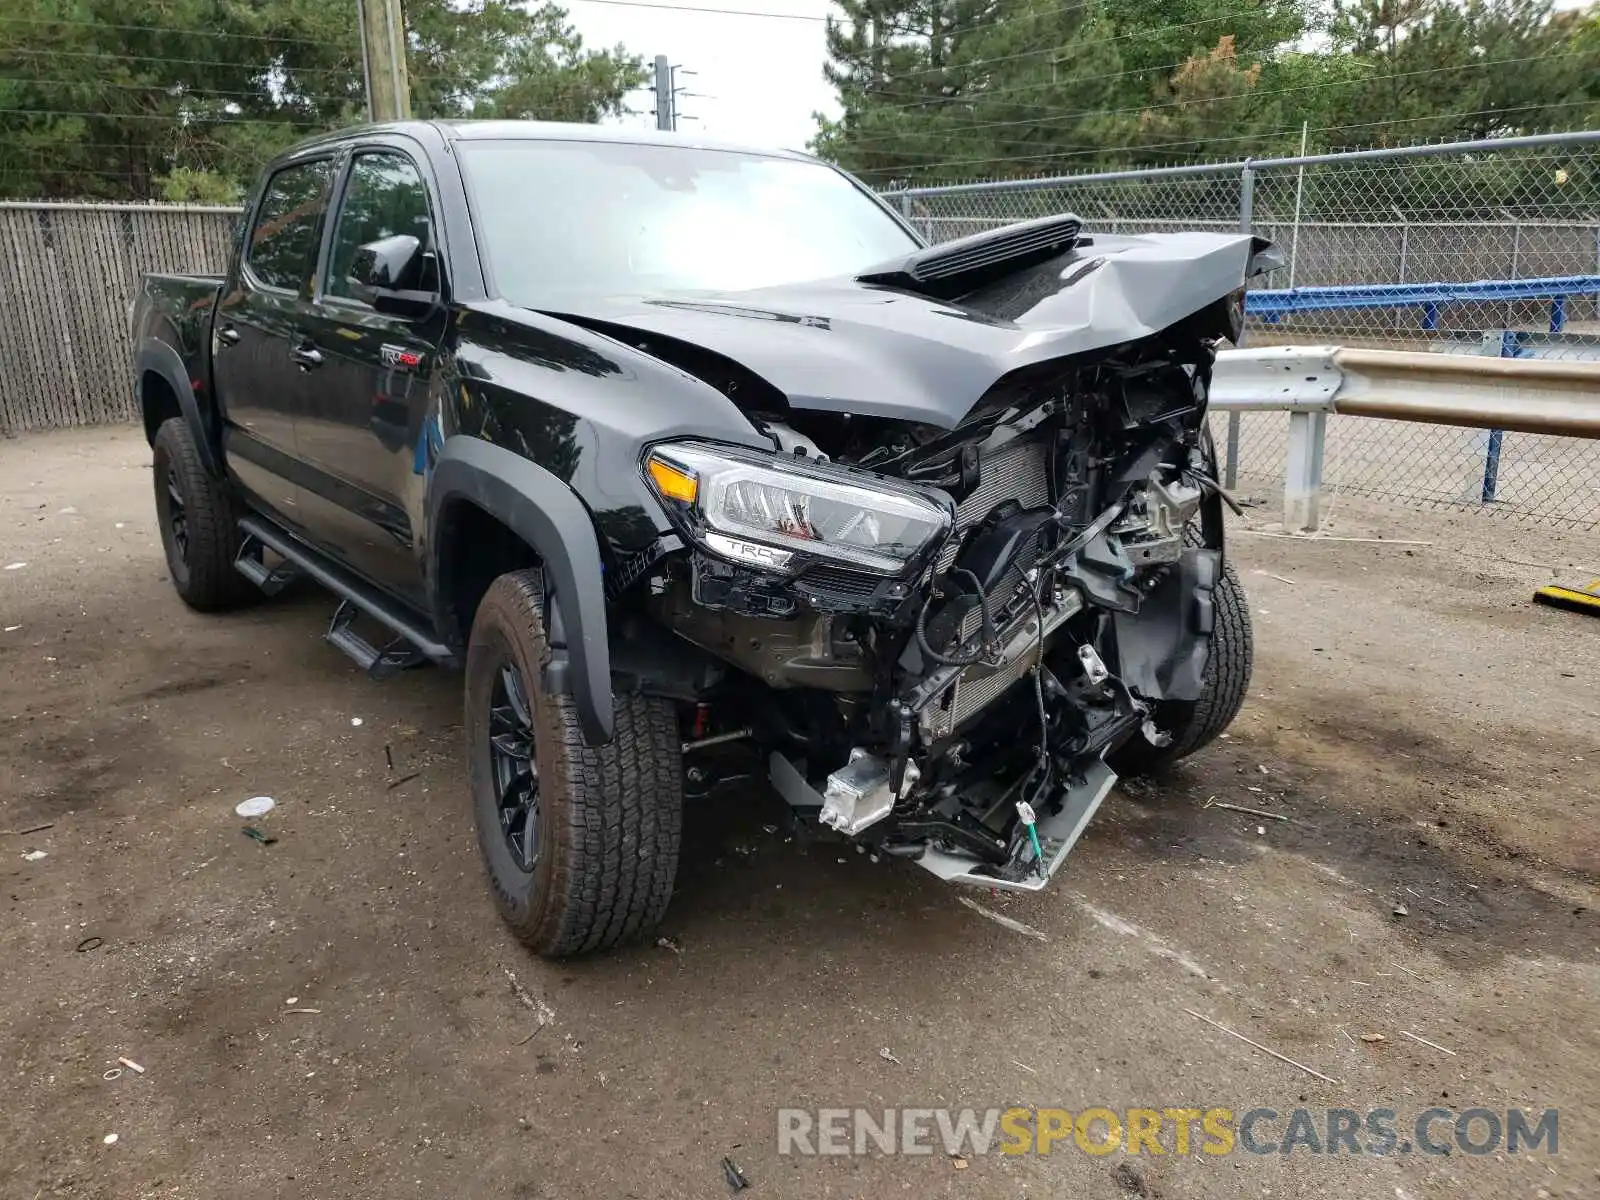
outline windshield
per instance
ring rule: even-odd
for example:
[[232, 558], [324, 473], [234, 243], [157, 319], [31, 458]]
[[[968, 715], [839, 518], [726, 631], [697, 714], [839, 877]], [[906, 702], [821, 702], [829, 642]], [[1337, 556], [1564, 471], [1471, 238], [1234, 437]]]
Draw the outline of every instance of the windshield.
[[511, 303], [544, 308], [555, 295], [575, 293], [636, 294], [742, 290], [858, 272], [916, 248], [914, 238], [853, 182], [838, 171], [816, 162], [679, 146], [595, 142], [506, 140], [457, 143], [473, 200], [475, 230], [500, 293]]

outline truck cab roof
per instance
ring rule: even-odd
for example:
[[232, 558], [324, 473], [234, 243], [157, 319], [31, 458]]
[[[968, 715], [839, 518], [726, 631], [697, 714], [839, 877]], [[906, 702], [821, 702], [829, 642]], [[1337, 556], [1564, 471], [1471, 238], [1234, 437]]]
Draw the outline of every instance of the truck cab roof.
[[358, 125], [314, 137], [293, 145], [282, 157], [294, 157], [310, 149], [383, 133], [416, 134], [428, 130], [450, 142], [482, 140], [586, 141], [681, 147], [687, 149], [708, 149], [814, 162], [814, 156], [798, 151], [733, 142], [682, 133], [596, 124], [496, 119], [451, 119], [447, 120], [418, 120]]

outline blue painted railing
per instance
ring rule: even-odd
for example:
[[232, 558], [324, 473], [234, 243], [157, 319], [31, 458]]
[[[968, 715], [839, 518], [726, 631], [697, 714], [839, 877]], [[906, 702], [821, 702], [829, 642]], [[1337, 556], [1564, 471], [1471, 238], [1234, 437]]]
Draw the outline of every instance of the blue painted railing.
[[1549, 332], [1563, 332], [1566, 322], [1566, 299], [1575, 296], [1594, 296], [1600, 300], [1600, 274], [1500, 281], [1322, 286], [1249, 291], [1246, 298], [1246, 314], [1272, 324], [1286, 316], [1308, 312], [1381, 308], [1420, 307], [1423, 311], [1418, 328], [1429, 331], [1437, 329], [1442, 304], [1546, 299], [1550, 301]]

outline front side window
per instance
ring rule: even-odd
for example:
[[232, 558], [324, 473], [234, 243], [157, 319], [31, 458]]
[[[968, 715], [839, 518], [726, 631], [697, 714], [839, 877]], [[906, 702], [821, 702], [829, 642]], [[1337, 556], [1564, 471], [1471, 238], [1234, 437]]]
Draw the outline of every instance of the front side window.
[[332, 160], [318, 160], [290, 165], [274, 173], [267, 184], [250, 233], [246, 262], [256, 279], [270, 287], [297, 292], [314, 267], [319, 219], [322, 214], [333, 169]]
[[416, 236], [424, 252], [432, 249], [426, 187], [410, 158], [396, 152], [380, 151], [360, 154], [354, 159], [335, 228], [329, 260], [325, 292], [330, 296], [351, 299], [359, 297], [359, 282], [349, 275], [357, 252], [362, 245], [400, 234]]
[[916, 239], [848, 176], [815, 161], [684, 146], [588, 141], [483, 140], [461, 142], [459, 150], [471, 191], [475, 226], [499, 293], [513, 303], [543, 308], [570, 292], [646, 295], [751, 289], [857, 272], [918, 248]]

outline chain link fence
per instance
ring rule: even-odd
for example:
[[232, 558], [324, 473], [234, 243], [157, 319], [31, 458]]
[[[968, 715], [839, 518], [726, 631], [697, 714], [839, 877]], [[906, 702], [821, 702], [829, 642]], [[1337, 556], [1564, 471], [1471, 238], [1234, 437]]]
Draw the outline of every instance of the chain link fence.
[[[930, 240], [941, 241], [1032, 217], [1071, 210], [1092, 233], [1133, 234], [1181, 230], [1249, 231], [1278, 243], [1286, 265], [1253, 285], [1245, 344], [1338, 344], [1449, 353], [1600, 360], [1600, 131], [1495, 141], [909, 190], [892, 195], [899, 208]], [[1464, 509], [1587, 529], [1600, 527], [1600, 441], [1335, 417], [1328, 422], [1324, 475], [1327, 489], [1423, 506]], [[1239, 487], [1269, 495], [1281, 481], [1287, 438], [1287, 416], [1264, 412], [1217, 424], [1218, 445], [1230, 445]]]
[[[894, 193], [895, 203], [932, 240], [941, 241], [1034, 216], [1074, 210], [1093, 232], [1129, 234], [1187, 229], [1252, 230], [1282, 247], [1286, 265], [1255, 285], [1246, 344], [1335, 343], [1457, 353], [1600, 359], [1600, 131], [1588, 133], [1328, 156], [919, 189]], [[222, 271], [237, 212], [184, 206], [0, 203], [0, 426], [3, 433], [131, 419], [126, 314], [142, 273]], [[1406, 503], [1488, 512], [1582, 528], [1600, 528], [1600, 442], [1335, 417], [1328, 424], [1324, 478], [1329, 489]], [[1244, 416], [1233, 431], [1219, 421], [1218, 444], [1232, 445], [1238, 487], [1271, 496], [1282, 478], [1288, 420], [1269, 413]], [[1546, 280], [1507, 299], [1493, 289], [1413, 293], [1420, 285]]]

